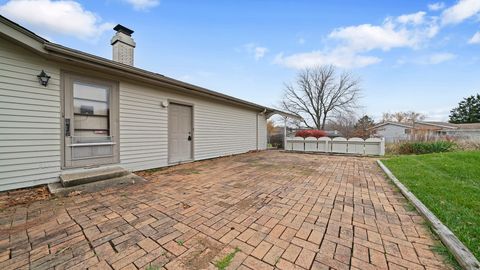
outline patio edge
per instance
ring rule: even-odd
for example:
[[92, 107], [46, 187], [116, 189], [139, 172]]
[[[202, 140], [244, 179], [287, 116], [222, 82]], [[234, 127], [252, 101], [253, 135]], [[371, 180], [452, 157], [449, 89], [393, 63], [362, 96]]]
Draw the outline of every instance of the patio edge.
[[404, 185], [400, 182], [386, 166], [378, 159], [377, 163], [383, 171], [395, 185], [399, 188], [401, 192], [429, 222], [443, 243], [450, 251], [454, 256], [459, 264], [465, 269], [469, 270], [480, 269], [480, 263], [467, 247], [454, 235], [452, 231], [447, 227]]

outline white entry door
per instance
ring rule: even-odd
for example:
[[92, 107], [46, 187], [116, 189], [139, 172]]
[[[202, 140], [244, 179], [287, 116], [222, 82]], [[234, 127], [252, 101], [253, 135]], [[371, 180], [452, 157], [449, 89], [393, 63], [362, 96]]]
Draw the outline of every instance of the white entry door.
[[193, 140], [192, 127], [192, 107], [190, 106], [173, 103], [170, 103], [168, 108], [168, 139], [169, 163], [178, 163], [192, 160], [192, 144]]

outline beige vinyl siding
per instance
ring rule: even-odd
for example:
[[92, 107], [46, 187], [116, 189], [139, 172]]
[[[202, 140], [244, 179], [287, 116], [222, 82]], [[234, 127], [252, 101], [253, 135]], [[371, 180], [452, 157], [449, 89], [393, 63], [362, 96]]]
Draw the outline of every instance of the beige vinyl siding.
[[150, 89], [124, 83], [120, 83], [120, 158], [121, 164], [131, 170], [139, 170], [165, 166], [167, 162], [167, 110], [159, 105], [165, 100], [163, 96]]
[[[60, 170], [60, 106], [60, 71], [50, 63], [37, 56], [6, 40], [0, 38], [0, 190], [4, 190], [41, 184], [58, 181], [58, 177]], [[38, 83], [37, 75], [43, 70], [51, 76], [48, 86], [44, 87]]]
[[120, 154], [121, 164], [131, 170], [139, 170], [160, 167], [168, 165], [168, 119], [167, 115], [168, 109], [161, 106], [162, 101], [185, 103], [193, 106], [194, 128], [193, 140], [194, 144], [194, 159], [198, 160], [241, 153], [256, 149], [257, 145], [257, 111], [248, 109], [201, 97], [194, 97], [175, 93], [164, 89], [143, 86], [120, 82]]
[[199, 101], [198, 105], [194, 107], [195, 139], [194, 143], [195, 147], [194, 151], [196, 160], [241, 153], [256, 149], [256, 112], [220, 103]]

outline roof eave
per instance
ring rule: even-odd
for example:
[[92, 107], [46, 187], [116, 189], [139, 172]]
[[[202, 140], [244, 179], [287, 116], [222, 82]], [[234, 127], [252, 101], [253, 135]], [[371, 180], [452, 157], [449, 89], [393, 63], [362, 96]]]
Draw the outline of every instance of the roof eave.
[[439, 124], [432, 123], [430, 122], [425, 122], [419, 121], [414, 123], [418, 124], [427, 125], [439, 127], [443, 128], [452, 129], [456, 129], [459, 127], [454, 126], [450, 126]]
[[369, 131], [371, 129], [375, 129], [389, 124], [403, 127], [408, 128], [413, 128], [413, 126], [410, 126], [406, 124], [394, 122], [383, 122], [385, 123], [381, 123], [370, 128], [369, 127]]
[[[7, 39], [19, 44], [23, 47], [28, 48], [38, 53], [46, 53], [43, 46], [46, 43], [48, 43], [48, 41], [37, 35], [29, 30], [10, 20], [5, 17], [0, 15], [0, 34]], [[17, 33], [21, 33], [20, 35]]]

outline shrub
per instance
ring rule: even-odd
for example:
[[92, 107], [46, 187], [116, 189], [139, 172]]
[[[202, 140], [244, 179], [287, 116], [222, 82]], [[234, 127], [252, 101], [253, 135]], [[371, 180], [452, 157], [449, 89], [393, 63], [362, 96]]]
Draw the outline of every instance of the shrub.
[[424, 154], [431, 153], [448, 152], [454, 150], [456, 143], [449, 141], [437, 141], [435, 142], [406, 142], [399, 145], [397, 149], [398, 154]]
[[278, 148], [283, 148], [284, 138], [283, 134], [275, 134], [270, 136], [270, 140], [269, 140], [273, 147]]
[[321, 137], [325, 137], [326, 136], [326, 132], [322, 130], [318, 130], [313, 129], [309, 130], [301, 130], [296, 132], [295, 135], [297, 137], [307, 138], [308, 137], [313, 137], [317, 138], [317, 139]]
[[459, 140], [456, 142], [456, 146], [457, 150], [464, 151], [479, 151], [480, 149], [480, 141], [476, 140]]

